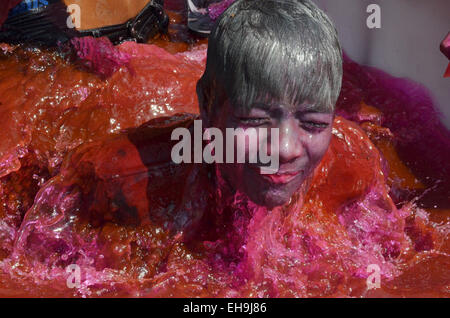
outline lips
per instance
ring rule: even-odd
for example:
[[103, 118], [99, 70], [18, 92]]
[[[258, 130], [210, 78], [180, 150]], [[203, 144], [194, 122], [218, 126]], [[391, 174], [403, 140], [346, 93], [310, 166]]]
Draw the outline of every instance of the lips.
[[278, 171], [277, 173], [271, 174], [261, 174], [261, 168], [256, 166], [250, 167], [257, 172], [259, 174], [265, 179], [270, 182], [274, 184], [286, 184], [292, 181], [301, 174], [303, 173], [303, 170], [293, 171]]
[[275, 184], [286, 184], [292, 181], [303, 172], [301, 171], [295, 171], [297, 172], [292, 172], [280, 173], [274, 174], [262, 175], [264, 178]]

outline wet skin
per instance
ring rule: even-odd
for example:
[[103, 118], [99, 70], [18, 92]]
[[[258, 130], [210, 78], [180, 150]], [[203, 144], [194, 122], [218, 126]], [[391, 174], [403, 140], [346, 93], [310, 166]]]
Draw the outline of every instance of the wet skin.
[[81, 16], [80, 19], [81, 29], [83, 30], [102, 27], [110, 25], [125, 23], [129, 19], [136, 16], [145, 6], [150, 0], [64, 0], [64, 3], [68, 6], [74, 4], [80, 5]]
[[[239, 190], [244, 193], [255, 203], [270, 209], [287, 203], [295, 192], [299, 191], [306, 179], [310, 176], [325, 154], [330, 142], [334, 114], [329, 112], [323, 112], [313, 108], [309, 104], [291, 105], [279, 102], [269, 103], [257, 103], [252, 105], [248, 111], [241, 107], [235, 107], [226, 101], [215, 114], [209, 114], [209, 118], [204, 118], [209, 126], [218, 128], [223, 132], [225, 146], [230, 141], [226, 140], [225, 128], [238, 128], [247, 129], [252, 127], [256, 129], [259, 137], [260, 128], [266, 128], [268, 132], [267, 136], [269, 155], [272, 141], [270, 132], [271, 128], [279, 128], [279, 168], [276, 174], [267, 175], [261, 174], [260, 163], [248, 163], [248, 158], [245, 163], [218, 164], [218, 168], [222, 176], [233, 191]], [[234, 142], [234, 153], [237, 154], [237, 142]], [[246, 159], [248, 156], [249, 147], [246, 147]], [[205, 117], [206, 112], [202, 112], [202, 117]]]

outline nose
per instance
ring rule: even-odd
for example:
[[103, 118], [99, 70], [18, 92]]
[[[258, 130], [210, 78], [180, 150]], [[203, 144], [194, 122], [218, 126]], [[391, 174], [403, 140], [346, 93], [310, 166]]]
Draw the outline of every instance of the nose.
[[294, 160], [302, 155], [304, 150], [301, 141], [301, 136], [302, 132], [297, 122], [294, 118], [289, 118], [281, 122], [279, 128], [279, 159], [280, 163], [293, 161]]

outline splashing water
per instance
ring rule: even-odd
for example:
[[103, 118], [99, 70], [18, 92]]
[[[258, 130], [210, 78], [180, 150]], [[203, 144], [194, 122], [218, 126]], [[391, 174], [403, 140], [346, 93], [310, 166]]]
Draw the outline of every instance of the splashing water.
[[[181, 297], [202, 296], [227, 297], [396, 296], [400, 295], [449, 296], [448, 215], [444, 194], [448, 189], [445, 182], [437, 183], [436, 165], [425, 164], [425, 159], [438, 165], [445, 156], [447, 130], [438, 124], [436, 112], [427, 112], [432, 106], [418, 88], [411, 90], [409, 84], [346, 60], [343, 90], [338, 106], [339, 117], [334, 121], [332, 142], [323, 160], [309, 180], [309, 189], [302, 189], [286, 206], [269, 211], [258, 207], [239, 192], [229, 198], [213, 167], [177, 166], [170, 161], [170, 132], [175, 126], [189, 127], [198, 112], [195, 85], [204, 67], [205, 48], [173, 55], [155, 46], [125, 43], [117, 48], [129, 58], [129, 66], [120, 66], [109, 78], [103, 79], [78, 68], [54, 52], [7, 47], [0, 58], [1, 123], [9, 135], [0, 138], [0, 237], [0, 277], [3, 296], [113, 296]], [[366, 284], [367, 267], [375, 263], [380, 269], [382, 289], [369, 291]], [[426, 194], [432, 192], [442, 211], [425, 210], [427, 201], [419, 208], [411, 196]], [[66, 266], [77, 263], [81, 270], [80, 287], [68, 288]], [[417, 156], [413, 145], [431, 139], [424, 157]], [[423, 126], [414, 112], [420, 104], [426, 115]], [[434, 126], [426, 133], [408, 135], [412, 124], [422, 133], [429, 123]], [[399, 85], [379, 85], [390, 80]]]

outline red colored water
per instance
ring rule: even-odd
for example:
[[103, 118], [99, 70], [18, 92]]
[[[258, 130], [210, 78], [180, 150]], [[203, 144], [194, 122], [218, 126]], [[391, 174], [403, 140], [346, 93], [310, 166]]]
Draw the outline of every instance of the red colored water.
[[[270, 211], [255, 207], [238, 193], [228, 201], [217, 189], [222, 180], [211, 179], [212, 167], [176, 166], [170, 161], [170, 131], [177, 126], [190, 126], [193, 116], [182, 115], [153, 119], [183, 112], [198, 114], [195, 85], [203, 70], [205, 53], [202, 47], [174, 55], [156, 46], [125, 43], [118, 49], [129, 58], [129, 62], [105, 79], [88, 72], [54, 53], [3, 46], [0, 58], [0, 123], [3, 128], [0, 143], [0, 296], [76, 296], [99, 297], [122, 296], [195, 296], [306, 297], [311, 296], [448, 297], [450, 292], [449, 219], [447, 176], [438, 174], [445, 167], [446, 139], [448, 132], [436, 123], [433, 113], [421, 126], [421, 117], [414, 117], [414, 101], [426, 99], [414, 90], [415, 95], [400, 93], [404, 87], [394, 86], [395, 91], [381, 85], [387, 78], [346, 60], [343, 91], [338, 105], [339, 113], [351, 120], [336, 117], [330, 149], [311, 178], [309, 191], [298, 193], [287, 206]], [[381, 270], [381, 289], [366, 290], [367, 266], [376, 264]], [[66, 267], [77, 263], [81, 270], [81, 287], [68, 289]], [[432, 138], [424, 156], [418, 156], [421, 138]], [[421, 209], [411, 201], [418, 194]], [[405, 128], [413, 125], [421, 134]]]

